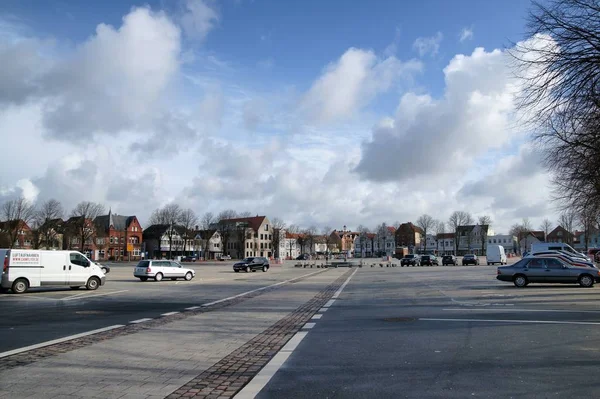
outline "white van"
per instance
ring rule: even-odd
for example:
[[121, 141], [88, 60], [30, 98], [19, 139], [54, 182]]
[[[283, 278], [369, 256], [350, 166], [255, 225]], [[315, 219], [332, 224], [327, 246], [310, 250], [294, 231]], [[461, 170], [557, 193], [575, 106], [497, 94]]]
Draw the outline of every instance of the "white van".
[[582, 257], [580, 256], [582, 255], [569, 245], [565, 243], [535, 243], [531, 245], [531, 252], [533, 253], [552, 250], [569, 252], [574, 256]]
[[19, 250], [15, 249], [0, 249], [0, 260], [3, 260], [3, 267], [0, 284], [4, 291], [9, 289], [18, 294], [26, 292], [30, 287], [51, 286], [69, 286], [74, 289], [84, 286], [89, 290], [94, 290], [105, 283], [105, 276], [100, 267], [78, 251]]
[[488, 245], [486, 254], [487, 264], [492, 265], [498, 263], [502, 265], [507, 265], [507, 258], [504, 247], [500, 245]]

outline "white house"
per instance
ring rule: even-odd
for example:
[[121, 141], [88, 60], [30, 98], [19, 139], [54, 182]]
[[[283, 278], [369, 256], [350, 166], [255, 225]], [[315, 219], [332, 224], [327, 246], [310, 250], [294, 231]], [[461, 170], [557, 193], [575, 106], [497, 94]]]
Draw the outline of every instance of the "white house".
[[198, 230], [195, 235], [194, 240], [194, 244], [196, 252], [200, 257], [206, 260], [211, 259], [217, 259], [222, 253], [222, 239], [220, 234], [217, 230], [213, 229], [207, 230]]
[[282, 258], [289, 259], [295, 259], [301, 254], [301, 250], [300, 246], [298, 242], [298, 238], [299, 234], [286, 232], [287, 231], [281, 231], [280, 234], [282, 235], [279, 241], [279, 253]]
[[510, 235], [504, 235], [499, 234], [495, 235], [487, 236], [487, 241], [488, 245], [500, 245], [504, 247], [506, 252], [510, 252], [517, 251], [518, 247], [517, 237]]

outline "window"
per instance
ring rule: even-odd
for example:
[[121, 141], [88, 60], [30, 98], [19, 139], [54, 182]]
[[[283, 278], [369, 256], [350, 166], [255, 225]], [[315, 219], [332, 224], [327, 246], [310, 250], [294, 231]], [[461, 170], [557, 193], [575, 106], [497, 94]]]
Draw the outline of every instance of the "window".
[[263, 234], [260, 234], [260, 239], [263, 240], [264, 239]]
[[540, 269], [545, 267], [545, 263], [543, 259], [533, 259], [529, 262], [528, 266], [529, 268], [534, 269]]
[[110, 243], [113, 244], [113, 239], [114, 239], [111, 235], [110, 239]]
[[83, 255], [76, 253], [71, 253], [70, 256], [70, 260], [71, 264], [87, 267], [89, 266], [89, 262]]
[[550, 258], [548, 259], [546, 259], [546, 265], [548, 269], [552, 269], [554, 270], [558, 269], [562, 269], [563, 265], [561, 262], [556, 259]]
[[265, 226], [265, 231], [269, 231], [269, 227], [267, 223]]
[[261, 241], [260, 246], [260, 248], [263, 249], [263, 244]]

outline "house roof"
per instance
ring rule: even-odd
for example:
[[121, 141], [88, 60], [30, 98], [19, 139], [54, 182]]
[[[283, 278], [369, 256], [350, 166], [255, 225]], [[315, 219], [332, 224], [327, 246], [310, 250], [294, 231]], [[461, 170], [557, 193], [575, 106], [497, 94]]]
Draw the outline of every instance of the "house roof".
[[565, 234], [568, 236], [573, 236], [573, 234], [571, 233], [563, 227], [561, 226], [557, 226], [556, 228], [551, 231], [548, 235], [548, 237], [558, 237], [558, 233], [561, 232], [564, 234]]
[[196, 237], [197, 236], [199, 235], [201, 239], [209, 239], [213, 237], [217, 230], [215, 229], [207, 229], [205, 230], [197, 230], [195, 233]]
[[129, 226], [136, 217], [134, 216], [126, 216], [114, 214], [109, 211], [109, 214], [96, 217], [94, 221], [97, 227], [102, 229], [108, 231], [111, 225], [113, 226], [115, 230], [124, 230], [129, 227]]
[[544, 231], [526, 231], [528, 232], [523, 232], [519, 233], [519, 234], [518, 240], [520, 241], [529, 236], [533, 237], [541, 241], [545, 241], [545, 235]]
[[[166, 232], [169, 228], [171, 226], [167, 224], [156, 224], [150, 226], [143, 231], [143, 240], [152, 239], [160, 239]], [[183, 236], [185, 231], [184, 227], [175, 225], [174, 228], [179, 235]]]
[[14, 229], [15, 227], [14, 223], [19, 223], [19, 227], [23, 228], [27, 230], [31, 230], [29, 226], [25, 221], [21, 220], [10, 220], [6, 221], [0, 222], [0, 231], [9, 230]]
[[440, 233], [436, 235], [437, 240], [438, 239], [454, 239], [455, 237], [454, 233]]
[[397, 230], [399, 232], [406, 229], [406, 228], [410, 229], [414, 232], [416, 232], [420, 234], [424, 234], [424, 231], [419, 227], [415, 225], [411, 222], [409, 222], [401, 224]]
[[388, 231], [392, 234], [394, 234], [395, 233], [397, 229], [393, 226], [387, 226]]
[[228, 224], [233, 223], [246, 222], [250, 228], [251, 228], [256, 231], [258, 231], [266, 216], [256, 216], [254, 217], [237, 218], [227, 219], [223, 219], [219, 222]]

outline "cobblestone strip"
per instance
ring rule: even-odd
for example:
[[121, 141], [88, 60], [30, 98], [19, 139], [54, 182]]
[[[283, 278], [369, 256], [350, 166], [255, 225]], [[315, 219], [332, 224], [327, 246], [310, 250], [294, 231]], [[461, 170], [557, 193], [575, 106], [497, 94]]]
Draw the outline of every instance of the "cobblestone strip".
[[199, 375], [166, 397], [166, 399], [195, 398], [215, 399], [230, 398], [240, 391], [285, 345], [335, 293], [354, 270], [349, 270], [320, 292], [309, 301], [262, 332]]
[[143, 323], [137, 324], [129, 324], [124, 327], [83, 337], [12, 355], [0, 359], [0, 372], [17, 367], [27, 365], [44, 359], [53, 356], [74, 350], [118, 337], [137, 333], [152, 328], [160, 326], [190, 317], [195, 315], [214, 311], [243, 302], [251, 298], [256, 297], [296, 282], [301, 281], [329, 270], [325, 269], [309, 276], [300, 277], [285, 284], [271, 287], [242, 296], [234, 298], [206, 307], [199, 307], [166, 317], [159, 317]]

